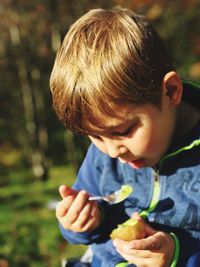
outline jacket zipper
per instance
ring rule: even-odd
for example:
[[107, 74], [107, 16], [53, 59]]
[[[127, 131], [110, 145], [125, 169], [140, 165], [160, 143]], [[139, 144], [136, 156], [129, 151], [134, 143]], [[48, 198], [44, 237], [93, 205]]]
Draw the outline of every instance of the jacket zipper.
[[155, 209], [158, 203], [160, 194], [160, 181], [159, 170], [157, 169], [153, 169], [153, 180], [154, 178], [153, 193], [152, 198], [150, 204], [148, 209], [147, 207], [147, 209], [140, 212], [140, 216], [143, 218], [146, 218], [149, 214], [151, 212]]
[[166, 159], [171, 158], [184, 151], [189, 150], [196, 146], [199, 146], [200, 144], [200, 139], [197, 139], [192, 142], [192, 143], [173, 152], [165, 155], [159, 162], [159, 168], [153, 168], [153, 174], [154, 182], [153, 193], [151, 201], [149, 206], [147, 209], [140, 212], [140, 216], [144, 218], [146, 218], [156, 207], [158, 203], [160, 194], [160, 179], [159, 170], [163, 164], [163, 163]]

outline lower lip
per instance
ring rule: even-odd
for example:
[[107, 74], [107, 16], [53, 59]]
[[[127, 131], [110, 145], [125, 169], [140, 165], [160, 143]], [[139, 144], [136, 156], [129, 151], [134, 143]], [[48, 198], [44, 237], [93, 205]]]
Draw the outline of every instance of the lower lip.
[[137, 169], [141, 168], [145, 166], [145, 161], [142, 159], [138, 159], [140, 160], [137, 160], [129, 162], [128, 163], [131, 167]]

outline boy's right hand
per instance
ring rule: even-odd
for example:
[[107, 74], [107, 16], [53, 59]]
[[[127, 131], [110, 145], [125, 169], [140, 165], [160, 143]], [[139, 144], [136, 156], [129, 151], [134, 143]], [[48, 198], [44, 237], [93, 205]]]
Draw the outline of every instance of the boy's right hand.
[[100, 210], [96, 201], [88, 201], [89, 195], [86, 191], [83, 190], [79, 192], [71, 188], [64, 185], [61, 185], [59, 189], [60, 194], [62, 199], [58, 204], [56, 208], [56, 216], [59, 221], [64, 228], [76, 232], [80, 232], [91, 231], [95, 229], [99, 225], [100, 221]]

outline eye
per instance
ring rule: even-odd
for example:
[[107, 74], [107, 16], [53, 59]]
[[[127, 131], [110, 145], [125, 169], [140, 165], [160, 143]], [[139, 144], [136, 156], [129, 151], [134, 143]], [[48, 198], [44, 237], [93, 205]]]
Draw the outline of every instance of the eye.
[[117, 135], [120, 136], [126, 136], [130, 134], [132, 129], [132, 125], [131, 127], [128, 127], [125, 131], [121, 132], [118, 132]]
[[131, 127], [133, 126], [129, 127], [125, 130], [123, 132], [115, 131], [112, 133], [112, 136], [116, 136], [117, 138], [117, 136], [121, 137], [129, 135], [131, 132], [133, 127]]
[[131, 134], [139, 127], [139, 123], [138, 120], [137, 121], [133, 121], [135, 122], [133, 123], [126, 128], [125, 128], [121, 131], [114, 131], [112, 134], [112, 135], [118, 137], [116, 136], [121, 137], [127, 137]]
[[132, 126], [128, 128], [124, 131], [125, 132], [120, 133], [120, 135], [125, 136], [129, 134], [130, 134], [131, 130], [132, 130]]
[[96, 135], [92, 135], [91, 137], [96, 140], [101, 141], [102, 141], [102, 138], [100, 136]]

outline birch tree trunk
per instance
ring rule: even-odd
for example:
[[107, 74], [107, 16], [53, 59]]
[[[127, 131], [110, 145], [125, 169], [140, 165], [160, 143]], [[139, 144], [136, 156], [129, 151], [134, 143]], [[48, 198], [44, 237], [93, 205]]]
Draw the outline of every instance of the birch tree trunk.
[[[40, 76], [40, 72], [37, 68], [30, 71], [30, 67], [28, 68], [26, 60], [21, 55], [16, 57], [16, 63], [20, 85], [20, 90], [24, 114], [25, 128], [26, 126], [25, 136], [21, 139], [24, 141], [23, 146], [24, 153], [29, 163], [31, 164], [34, 175], [44, 181], [46, 181], [48, 177], [47, 160], [46, 156], [48, 147], [48, 135], [47, 128], [45, 122], [45, 107], [44, 100], [41, 89], [38, 82]], [[19, 28], [15, 27], [10, 29], [10, 37], [13, 46], [19, 45], [18, 46], [22, 45], [21, 41]]]

